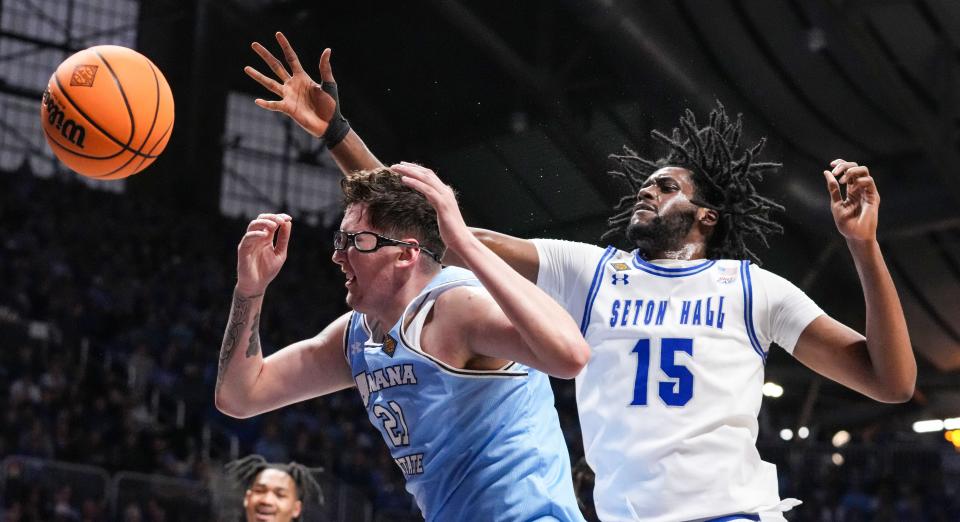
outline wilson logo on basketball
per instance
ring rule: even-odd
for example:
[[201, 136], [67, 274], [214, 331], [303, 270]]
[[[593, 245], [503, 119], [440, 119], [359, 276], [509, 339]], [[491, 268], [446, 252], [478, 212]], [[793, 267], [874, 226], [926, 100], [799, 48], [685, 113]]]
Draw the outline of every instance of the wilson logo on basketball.
[[82, 149], [85, 136], [85, 127], [71, 119], [65, 119], [63, 110], [47, 88], [43, 94], [42, 102], [47, 113], [46, 123], [51, 126], [59, 130], [60, 134], [70, 142]]
[[98, 69], [98, 65], [79, 65], [74, 68], [73, 74], [71, 76], [70, 85], [73, 86], [92, 87]]

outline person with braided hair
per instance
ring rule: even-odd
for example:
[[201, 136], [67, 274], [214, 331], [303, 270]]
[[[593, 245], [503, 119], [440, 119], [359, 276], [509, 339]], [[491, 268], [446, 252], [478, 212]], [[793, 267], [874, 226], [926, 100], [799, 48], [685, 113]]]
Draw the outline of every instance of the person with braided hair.
[[305, 510], [305, 505], [314, 504], [321, 507], [324, 502], [322, 491], [319, 484], [313, 474], [323, 470], [311, 469], [294, 461], [286, 464], [267, 462], [261, 455], [250, 455], [231, 462], [225, 466], [225, 474], [231, 481], [244, 490], [243, 505], [245, 522], [259, 522], [266, 521], [283, 522], [298, 521]]
[[[879, 192], [868, 168], [842, 159], [833, 160], [823, 174], [835, 225], [847, 244], [862, 285], [866, 310], [865, 336], [830, 317], [792, 283], [760, 267], [750, 242], [766, 245], [768, 234], [783, 232], [770, 214], [784, 208], [758, 193], [755, 183], [781, 165], [758, 161], [765, 140], [749, 147], [742, 146], [742, 118], [731, 119], [719, 103], [702, 126], [689, 110], [670, 134], [654, 131], [653, 138], [667, 149], [666, 155], [651, 161], [628, 149], [613, 158], [621, 168], [612, 174], [630, 186], [630, 193], [622, 198], [602, 240], [621, 239], [630, 250], [551, 239], [523, 239], [476, 228], [472, 233], [516, 271], [552, 297], [576, 320], [593, 353], [576, 380], [576, 394], [586, 459], [596, 475], [594, 493], [597, 514], [602, 521], [682, 521], [785, 520], [783, 513], [800, 503], [794, 499], [780, 499], [775, 465], [762, 461], [756, 447], [765, 363], [770, 345], [777, 344], [815, 372], [881, 402], [905, 402], [913, 396], [917, 368], [899, 298], [877, 242]], [[330, 149], [340, 166], [371, 168], [381, 164], [350, 129], [351, 143]], [[289, 93], [260, 79], [260, 83], [285, 99], [272, 107], [299, 122], [325, 118], [303, 104], [286, 104]], [[449, 251], [443, 264], [458, 265], [463, 261]]]

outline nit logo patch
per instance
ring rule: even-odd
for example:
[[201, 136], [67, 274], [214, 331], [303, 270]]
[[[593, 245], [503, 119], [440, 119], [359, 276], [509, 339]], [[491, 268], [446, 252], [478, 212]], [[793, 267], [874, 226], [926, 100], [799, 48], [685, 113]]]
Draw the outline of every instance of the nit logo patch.
[[73, 86], [92, 87], [98, 69], [98, 65], [80, 65], [75, 67], [70, 81], [70, 85]]
[[383, 352], [387, 354], [388, 356], [393, 357], [397, 345], [397, 341], [390, 336], [386, 334], [382, 347]]
[[717, 267], [718, 275], [717, 282], [720, 284], [732, 284], [737, 280], [738, 276], [738, 268], [732, 267]]
[[628, 264], [620, 262], [615, 262], [610, 264], [611, 267], [618, 271], [623, 271], [628, 270], [631, 268]]

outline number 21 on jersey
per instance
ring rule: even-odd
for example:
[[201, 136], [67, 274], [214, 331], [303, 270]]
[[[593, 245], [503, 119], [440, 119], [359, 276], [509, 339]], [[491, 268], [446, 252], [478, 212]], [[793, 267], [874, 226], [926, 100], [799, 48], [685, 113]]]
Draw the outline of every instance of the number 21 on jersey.
[[[661, 400], [668, 406], [684, 406], [690, 401], [693, 395], [693, 385], [694, 377], [690, 370], [677, 361], [679, 353], [685, 353], [688, 357], [693, 357], [693, 339], [687, 338], [665, 338], [660, 340], [660, 357], [659, 366], [663, 373], [669, 379], [658, 382], [658, 393]], [[633, 397], [631, 405], [643, 406], [648, 404], [647, 391], [648, 378], [650, 374], [651, 344], [651, 339], [640, 339], [631, 351], [637, 355], [637, 369]]]
[[385, 431], [389, 437], [393, 447], [409, 446], [409, 433], [402, 409], [398, 403], [394, 401], [387, 401], [388, 408], [380, 404], [376, 404], [373, 409], [374, 414], [381, 420]]

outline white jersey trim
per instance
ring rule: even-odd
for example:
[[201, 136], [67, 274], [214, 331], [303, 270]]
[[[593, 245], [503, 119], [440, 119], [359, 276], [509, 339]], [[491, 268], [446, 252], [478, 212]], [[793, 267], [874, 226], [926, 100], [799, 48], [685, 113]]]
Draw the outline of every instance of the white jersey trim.
[[699, 264], [687, 267], [681, 267], [673, 268], [661, 266], [648, 262], [641, 257], [638, 250], [633, 257], [633, 263], [634, 267], [649, 274], [669, 278], [682, 277], [696, 274], [708, 269], [716, 263], [716, 260], [707, 260]]
[[[508, 371], [518, 364], [511, 361], [500, 368], [493, 370], [474, 370], [454, 367], [435, 357], [423, 351], [417, 343], [412, 342], [405, 332], [409, 328], [401, 323], [399, 334], [404, 346], [412, 353], [433, 363], [443, 372], [460, 377], [477, 378], [508, 378], [527, 377], [529, 372], [521, 371]], [[401, 318], [402, 323], [412, 310], [417, 308], [428, 298], [470, 279], [460, 279], [440, 284], [428, 291], [421, 294], [410, 303]], [[383, 344], [372, 341], [373, 337], [365, 315], [363, 314], [361, 324], [369, 338], [368, 343], [375, 346]], [[424, 310], [428, 310], [432, 304], [432, 300]]]

